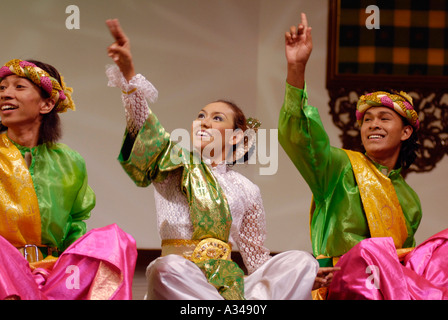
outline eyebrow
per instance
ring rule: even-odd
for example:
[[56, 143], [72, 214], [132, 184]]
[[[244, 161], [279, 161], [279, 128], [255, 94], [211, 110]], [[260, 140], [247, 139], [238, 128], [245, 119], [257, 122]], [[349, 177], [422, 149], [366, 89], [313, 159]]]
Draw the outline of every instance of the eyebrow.
[[[224, 116], [226, 118], [228, 118], [226, 114], [221, 112], [212, 112], [211, 115], [216, 115], [218, 114]], [[204, 112], [205, 114], [209, 114], [203, 109], [202, 108], [199, 112], [199, 113]]]
[[31, 81], [23, 77], [12, 78], [4, 77], [0, 82], [1, 83], [5, 81], [9, 82], [10, 83], [15, 83], [25, 81], [31, 82]]
[[[389, 110], [385, 111], [380, 111], [376, 114], [380, 115], [389, 114], [387, 115], [392, 115], [396, 112], [395, 111]], [[369, 111], [366, 111], [365, 115], [370, 115], [374, 116], [374, 112], [373, 114], [372, 112], [368, 110]]]

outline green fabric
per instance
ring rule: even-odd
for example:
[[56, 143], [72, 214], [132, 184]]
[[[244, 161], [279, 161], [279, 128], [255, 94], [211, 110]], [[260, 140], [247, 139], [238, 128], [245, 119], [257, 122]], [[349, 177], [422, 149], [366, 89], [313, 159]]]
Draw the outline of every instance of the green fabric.
[[29, 169], [38, 200], [41, 218], [42, 238], [42, 243], [51, 247], [57, 247], [59, 251], [63, 251], [76, 240], [86, 233], [86, 225], [84, 221], [90, 217], [91, 210], [95, 207], [95, 194], [88, 184], [87, 172], [84, 159], [78, 153], [62, 143], [52, 145], [42, 144], [30, 149], [14, 143], [24, 157], [27, 152], [32, 153], [32, 160]]
[[318, 258], [317, 260], [319, 264], [319, 267], [323, 268], [324, 267], [331, 267], [335, 266], [333, 264], [333, 258]]
[[209, 260], [197, 263], [197, 265], [204, 273], [207, 278], [209, 283], [213, 285], [224, 299], [229, 300], [245, 300], [244, 295], [244, 273], [235, 262], [227, 260], [217, 259], [211, 259]]
[[[313, 254], [334, 257], [344, 254], [360, 241], [370, 237], [368, 225], [362, 204], [360, 195], [349, 158], [343, 150], [330, 146], [330, 142], [319, 115], [318, 109], [309, 105], [306, 90], [299, 89], [286, 84], [285, 98], [279, 117], [279, 142], [311, 189], [314, 201], [311, 222], [311, 235]], [[401, 169], [391, 171], [388, 175], [395, 189], [405, 217], [408, 237], [402, 247], [411, 247], [416, 245], [414, 236], [422, 217], [420, 200], [417, 195], [405, 181], [400, 173]], [[378, 164], [374, 164], [380, 171], [385, 168]]]

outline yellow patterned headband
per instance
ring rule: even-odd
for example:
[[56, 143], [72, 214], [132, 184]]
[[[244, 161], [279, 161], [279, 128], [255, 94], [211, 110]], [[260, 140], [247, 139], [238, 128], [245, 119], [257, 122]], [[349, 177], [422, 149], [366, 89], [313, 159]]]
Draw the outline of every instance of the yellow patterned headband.
[[72, 88], [66, 87], [62, 75], [61, 77], [62, 87], [56, 79], [52, 77], [44, 70], [32, 63], [27, 61], [17, 59], [13, 59], [5, 64], [0, 70], [0, 81], [7, 76], [15, 74], [17, 76], [26, 78], [30, 80], [49, 94], [51, 98], [56, 101], [55, 108], [58, 113], [66, 112], [69, 109], [75, 110], [75, 105], [71, 97], [73, 90]]
[[383, 106], [388, 107], [392, 109], [402, 116], [407, 119], [412, 126], [418, 131], [419, 125], [420, 125], [417, 112], [414, 110], [412, 97], [411, 97], [406, 93], [402, 91], [398, 94], [392, 94], [387, 92], [379, 91], [361, 96], [357, 104], [357, 108], [356, 113], [357, 121], [361, 126], [363, 118], [365, 112], [371, 107]]

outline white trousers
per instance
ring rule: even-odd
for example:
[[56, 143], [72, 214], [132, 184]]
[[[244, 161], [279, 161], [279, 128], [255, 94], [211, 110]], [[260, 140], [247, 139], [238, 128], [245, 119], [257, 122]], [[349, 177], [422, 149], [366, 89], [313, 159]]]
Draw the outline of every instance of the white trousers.
[[[302, 300], [311, 299], [311, 292], [319, 266], [316, 260], [311, 254], [301, 251], [288, 251], [276, 255], [251, 274], [245, 277], [245, 299], [250, 300]], [[145, 299], [154, 300], [219, 300], [223, 299], [214, 286], [209, 283], [201, 270], [192, 262], [178, 255], [169, 255], [155, 259], [147, 268], [146, 275], [148, 282], [148, 289]]]

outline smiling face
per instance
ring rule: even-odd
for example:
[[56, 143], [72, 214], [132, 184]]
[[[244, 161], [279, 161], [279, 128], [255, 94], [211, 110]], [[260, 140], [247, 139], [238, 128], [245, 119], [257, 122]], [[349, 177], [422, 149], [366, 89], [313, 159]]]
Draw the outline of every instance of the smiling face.
[[204, 107], [199, 113], [192, 126], [192, 135], [193, 145], [196, 150], [200, 151], [203, 156], [211, 159], [215, 163], [225, 160], [232, 149], [233, 144], [238, 142], [239, 138], [233, 134], [235, 127], [234, 119], [235, 115], [231, 107], [227, 104], [223, 102], [213, 102]]
[[381, 164], [386, 166], [390, 169], [394, 168], [400, 152], [402, 142], [409, 138], [413, 131], [412, 127], [409, 125], [404, 125], [401, 117], [394, 111], [390, 108], [386, 107], [372, 107], [365, 112], [361, 128], [361, 139], [367, 154], [371, 159]]
[[2, 124], [13, 130], [23, 126], [35, 126], [39, 127], [41, 123], [42, 114], [50, 112], [53, 106], [49, 99], [44, 99], [41, 95], [41, 89], [35, 85], [30, 80], [14, 75], [10, 75], [2, 80], [0, 83], [0, 112]]

